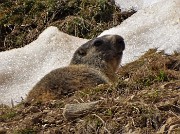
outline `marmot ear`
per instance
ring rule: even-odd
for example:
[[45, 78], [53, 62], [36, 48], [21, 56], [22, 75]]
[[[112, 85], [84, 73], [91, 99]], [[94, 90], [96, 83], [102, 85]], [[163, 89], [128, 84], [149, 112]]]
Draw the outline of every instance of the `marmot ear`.
[[84, 56], [86, 55], [86, 51], [83, 49], [79, 49], [78, 52], [79, 55]]

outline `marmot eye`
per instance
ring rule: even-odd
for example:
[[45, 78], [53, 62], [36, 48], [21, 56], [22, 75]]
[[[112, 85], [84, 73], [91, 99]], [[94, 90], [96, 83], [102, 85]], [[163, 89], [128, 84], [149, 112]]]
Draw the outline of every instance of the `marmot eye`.
[[123, 44], [125, 42], [122, 40], [118, 40], [119, 45], [120, 44]]
[[85, 50], [81, 49], [78, 51], [79, 56], [80, 55], [83, 56], [87, 55], [86, 54]]
[[101, 46], [99, 45], [103, 44], [103, 40], [97, 39], [99, 40], [95, 40], [94, 42], [94, 46]]

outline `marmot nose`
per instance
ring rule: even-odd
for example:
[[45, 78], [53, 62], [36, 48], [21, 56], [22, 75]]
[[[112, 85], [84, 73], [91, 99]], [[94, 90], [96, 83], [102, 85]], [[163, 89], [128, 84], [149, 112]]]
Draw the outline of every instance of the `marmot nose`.
[[115, 35], [116, 41], [116, 46], [118, 50], [123, 51], [125, 49], [125, 45], [124, 40], [121, 36], [117, 35]]

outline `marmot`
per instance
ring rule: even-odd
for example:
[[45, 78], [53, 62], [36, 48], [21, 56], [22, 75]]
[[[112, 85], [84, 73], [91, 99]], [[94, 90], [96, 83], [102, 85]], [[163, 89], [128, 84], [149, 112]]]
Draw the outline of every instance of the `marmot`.
[[43, 77], [33, 88], [29, 93], [26, 100], [28, 102], [36, 101], [34, 102], [42, 101], [42, 102], [54, 99], [59, 99], [67, 95], [71, 95], [75, 91], [86, 88], [91, 88], [96, 86], [100, 84], [109, 84], [115, 81], [115, 73], [119, 66], [125, 47], [124, 39], [118, 35], [106, 35], [101, 37], [95, 38], [89, 41], [78, 48], [75, 52], [69, 66], [63, 68], [59, 68], [52, 71]]

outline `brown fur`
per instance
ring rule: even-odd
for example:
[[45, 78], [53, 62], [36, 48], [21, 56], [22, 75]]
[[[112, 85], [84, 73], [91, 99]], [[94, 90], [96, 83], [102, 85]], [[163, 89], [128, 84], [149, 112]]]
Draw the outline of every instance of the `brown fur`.
[[84, 44], [76, 50], [69, 66], [63, 68], [59, 68], [52, 71], [48, 74], [43, 77], [34, 87], [29, 93], [27, 97], [27, 101], [29, 102], [34, 101], [46, 101], [54, 99], [59, 99], [63, 97], [63, 96], [70, 95], [75, 91], [85, 88], [89, 88], [94, 87], [100, 84], [110, 84], [110, 83], [115, 81], [116, 77], [115, 78], [115, 73], [119, 66], [125, 46], [123, 39], [123, 38], [117, 35], [106, 35], [101, 37], [93, 39]]

